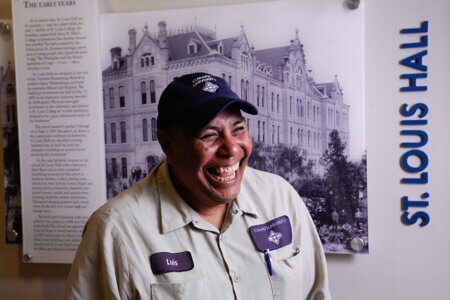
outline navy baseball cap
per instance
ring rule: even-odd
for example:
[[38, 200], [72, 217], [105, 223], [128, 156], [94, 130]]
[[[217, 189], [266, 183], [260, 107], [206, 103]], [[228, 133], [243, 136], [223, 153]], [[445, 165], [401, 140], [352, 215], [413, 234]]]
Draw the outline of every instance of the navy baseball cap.
[[241, 99], [234, 93], [224, 79], [205, 73], [192, 73], [175, 78], [165, 89], [162, 93], [158, 106], [157, 129], [166, 129], [173, 124], [178, 124], [193, 130], [201, 129], [209, 123], [226, 108], [232, 105], [237, 107], [247, 113], [254, 115], [258, 113], [256, 107], [249, 102]]

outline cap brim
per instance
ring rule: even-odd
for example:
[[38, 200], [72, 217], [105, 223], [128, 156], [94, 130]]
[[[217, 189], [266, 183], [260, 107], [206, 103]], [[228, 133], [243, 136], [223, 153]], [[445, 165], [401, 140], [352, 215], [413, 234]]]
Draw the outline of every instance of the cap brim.
[[192, 129], [200, 129], [204, 127], [208, 124], [215, 118], [223, 111], [231, 106], [235, 106], [247, 113], [254, 115], [256, 115], [258, 112], [257, 108], [252, 104], [248, 102], [241, 99], [218, 98], [214, 98], [204, 103], [198, 107], [194, 107], [195, 111], [187, 112], [186, 111], [186, 115], [190, 117], [183, 119], [183, 125]]

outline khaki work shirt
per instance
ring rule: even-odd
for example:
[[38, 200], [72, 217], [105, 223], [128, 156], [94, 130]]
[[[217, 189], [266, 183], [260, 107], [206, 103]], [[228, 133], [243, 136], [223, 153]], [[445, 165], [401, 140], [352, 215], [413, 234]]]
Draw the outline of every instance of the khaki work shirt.
[[[184, 202], [175, 189], [169, 175], [167, 163], [162, 162], [142, 181], [108, 202], [94, 213], [88, 222], [67, 282], [65, 299], [228, 299], [257, 300], [274, 299], [330, 299], [325, 258], [317, 232], [305, 206], [295, 190], [279, 176], [255, 170], [247, 167], [242, 182], [240, 194], [229, 206], [223, 225], [220, 230], [204, 220], [189, 206]], [[288, 216], [292, 229], [292, 243], [271, 251], [272, 258], [273, 276], [269, 275], [265, 254], [257, 249], [249, 232], [249, 227], [266, 223], [281, 216]], [[193, 268], [189, 270], [156, 274], [152, 272], [150, 258], [152, 254], [189, 252], [193, 263]]]

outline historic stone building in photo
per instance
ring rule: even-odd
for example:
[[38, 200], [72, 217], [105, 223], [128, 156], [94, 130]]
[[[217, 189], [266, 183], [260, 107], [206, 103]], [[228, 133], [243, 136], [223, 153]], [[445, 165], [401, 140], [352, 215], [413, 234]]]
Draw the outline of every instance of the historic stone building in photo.
[[110, 176], [127, 180], [130, 176], [133, 167], [139, 166], [146, 174], [155, 162], [155, 156], [163, 157], [156, 136], [156, 122], [158, 101], [162, 91], [175, 77], [194, 72], [207, 72], [224, 78], [239, 96], [257, 106], [259, 114], [255, 116], [246, 116], [248, 126], [254, 141], [272, 145], [280, 143], [299, 147], [302, 156], [313, 162], [315, 169], [319, 170], [319, 159], [327, 148], [329, 133], [334, 129], [338, 130], [343, 141], [348, 144], [349, 134], [349, 106], [343, 102], [343, 95], [336, 75], [333, 82], [325, 83], [316, 83], [312, 76], [312, 71], [306, 68], [305, 55], [296, 30], [294, 39], [284, 47], [256, 50], [247, 39], [243, 26], [237, 36], [223, 39], [217, 38], [214, 31], [196, 24], [173, 29], [168, 28], [166, 22], [161, 21], [155, 34], [150, 33], [147, 24], [144, 29], [142, 37], [138, 40], [135, 28], [128, 30], [129, 44], [126, 51], [118, 47], [110, 49], [111, 63], [103, 72], [103, 99], [105, 122], [106, 164]]

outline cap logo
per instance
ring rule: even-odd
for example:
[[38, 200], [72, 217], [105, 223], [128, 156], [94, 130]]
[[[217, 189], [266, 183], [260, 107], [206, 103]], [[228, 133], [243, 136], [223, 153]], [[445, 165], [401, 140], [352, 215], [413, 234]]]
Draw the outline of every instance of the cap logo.
[[211, 93], [215, 93], [219, 86], [215, 84], [210, 82], [206, 82], [206, 83], [203, 88], [203, 92], [204, 91]]
[[211, 76], [207, 74], [200, 76], [192, 80], [192, 86], [195, 87], [200, 84], [204, 82], [215, 81], [217, 80]]

